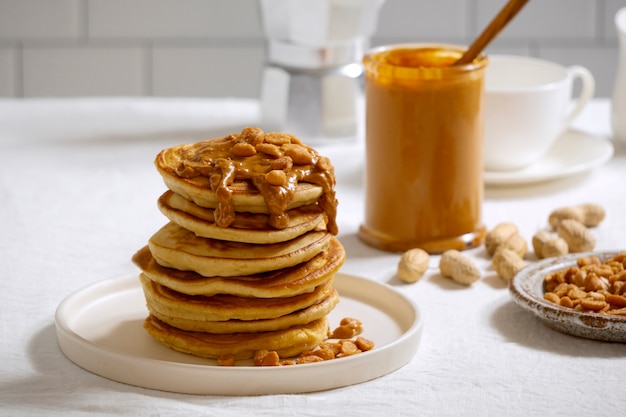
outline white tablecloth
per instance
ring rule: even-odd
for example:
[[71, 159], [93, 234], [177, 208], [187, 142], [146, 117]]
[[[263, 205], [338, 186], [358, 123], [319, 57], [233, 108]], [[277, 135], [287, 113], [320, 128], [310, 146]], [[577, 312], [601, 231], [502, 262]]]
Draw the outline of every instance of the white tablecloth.
[[[600, 342], [573, 337], [551, 330], [512, 302], [505, 284], [494, 275], [483, 248], [467, 251], [483, 269], [483, 278], [470, 287], [461, 287], [438, 275], [434, 256], [426, 276], [416, 284], [403, 284], [394, 276], [399, 255], [378, 251], [362, 244], [355, 235], [363, 215], [362, 198], [363, 140], [318, 146], [333, 162], [337, 172], [340, 236], [349, 256], [341, 271], [389, 284], [416, 301], [424, 315], [425, 326], [418, 352], [406, 366], [381, 378], [345, 388], [299, 395], [237, 396], [232, 397], [183, 395], [144, 389], [111, 381], [82, 370], [64, 356], [57, 344], [54, 323], [55, 308], [69, 294], [86, 285], [136, 272], [129, 258], [165, 220], [154, 203], [165, 187], [151, 162], [157, 152], [167, 146], [233, 132], [256, 121], [258, 109], [254, 101], [220, 100], [93, 99], [83, 100], [0, 101], [0, 401], [0, 415], [15, 416], [46, 415], [141, 415], [301, 416], [460, 415], [501, 416], [552, 415], [556, 416], [623, 415], [626, 409], [623, 383], [626, 372], [626, 345]], [[548, 213], [558, 206], [593, 201], [607, 208], [607, 220], [593, 232], [597, 238], [597, 249], [626, 249], [626, 145], [616, 144], [613, 159], [590, 172], [555, 181], [531, 185], [487, 188], [484, 205], [484, 222], [489, 228], [502, 221], [514, 221], [527, 239], [546, 224]], [[608, 100], [595, 100], [578, 120], [577, 127], [610, 140]]]

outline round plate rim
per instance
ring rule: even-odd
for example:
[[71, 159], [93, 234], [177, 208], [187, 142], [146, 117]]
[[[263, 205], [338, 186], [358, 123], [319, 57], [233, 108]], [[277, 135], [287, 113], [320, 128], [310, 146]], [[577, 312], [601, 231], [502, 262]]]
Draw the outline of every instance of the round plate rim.
[[[226, 367], [176, 362], [133, 355], [125, 355], [108, 346], [97, 345], [74, 331], [67, 321], [67, 315], [72, 313], [72, 304], [116, 285], [120, 291], [136, 290], [140, 286], [137, 273], [97, 282], [69, 294], [58, 306], [55, 313], [55, 324], [58, 344], [66, 357], [80, 367], [99, 376], [119, 382], [146, 388], [179, 393], [207, 395], [249, 395], [282, 394], [311, 392], [342, 387], [368, 381], [392, 372], [407, 364], [415, 354], [419, 345], [423, 328], [423, 315], [415, 302], [391, 286], [368, 279], [342, 273], [336, 273], [335, 286], [345, 291], [348, 284], [359, 287], [361, 292], [366, 287], [385, 291], [405, 303], [405, 307], [413, 312], [412, 322], [398, 338], [380, 347], [354, 356], [330, 361], [285, 367], [266, 367], [244, 366]], [[245, 392], [231, 389], [229, 383], [224, 386], [205, 385], [180, 387], [165, 380], [158, 379], [151, 382], [137, 382], [137, 378], [115, 375], [110, 368], [93, 365], [93, 355], [98, 355], [104, 363], [119, 360], [135, 367], [137, 371], [154, 372], [173, 371], [190, 378], [196, 378], [198, 373], [211, 374], [216, 378], [243, 379], [257, 376], [271, 379], [275, 382], [267, 386], [247, 387]], [[301, 376], [322, 378], [330, 372], [334, 374], [341, 373], [347, 374], [340, 378], [325, 378], [311, 384], [291, 383]], [[365, 369], [363, 362], [371, 362], [375, 364], [371, 369], [359, 375], [355, 375], [354, 369]], [[348, 297], [355, 293], [348, 290]]]

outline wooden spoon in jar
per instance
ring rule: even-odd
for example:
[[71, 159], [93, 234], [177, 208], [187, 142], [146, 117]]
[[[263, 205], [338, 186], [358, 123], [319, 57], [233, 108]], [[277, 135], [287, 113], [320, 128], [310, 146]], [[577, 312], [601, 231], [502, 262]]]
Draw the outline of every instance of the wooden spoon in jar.
[[509, 0], [509, 1], [492, 20], [489, 25], [485, 28], [481, 34], [470, 46], [460, 59], [456, 61], [453, 65], [462, 65], [471, 63], [497, 35], [516, 15], [529, 0]]

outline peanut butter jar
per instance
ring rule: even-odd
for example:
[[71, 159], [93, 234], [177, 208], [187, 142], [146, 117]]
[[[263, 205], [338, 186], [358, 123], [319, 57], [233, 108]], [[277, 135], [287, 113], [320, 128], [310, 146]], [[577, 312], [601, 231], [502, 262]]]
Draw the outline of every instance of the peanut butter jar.
[[387, 251], [403, 251], [413, 248], [421, 248], [431, 253], [439, 253], [449, 249], [461, 250], [476, 246], [483, 241], [486, 231], [481, 218], [483, 194], [483, 112], [484, 70], [488, 62], [486, 56], [482, 55], [468, 65], [452, 66], [465, 49], [450, 45], [400, 44], [373, 49], [364, 56], [366, 105], [365, 219], [359, 230], [359, 237], [368, 244]]

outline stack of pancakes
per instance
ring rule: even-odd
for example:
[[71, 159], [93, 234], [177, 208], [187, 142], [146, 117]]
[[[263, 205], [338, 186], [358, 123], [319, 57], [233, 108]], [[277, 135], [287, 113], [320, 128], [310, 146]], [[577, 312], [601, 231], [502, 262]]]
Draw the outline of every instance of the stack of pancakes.
[[335, 274], [345, 260], [345, 252], [337, 237], [334, 169], [328, 160], [293, 136], [282, 133], [265, 133], [259, 128], [246, 128], [241, 133], [166, 149], [157, 154], [155, 164], [168, 189], [158, 200], [158, 207], [170, 221], [150, 238], [148, 244], [133, 256], [133, 261], [142, 271], [140, 278], [149, 311], [144, 327], [155, 339], [175, 350], [210, 358], [232, 355], [237, 359], [252, 358], [257, 350], [275, 351], [282, 357], [295, 356], [316, 346], [328, 336], [327, 316], [340, 300], [332, 282]]

